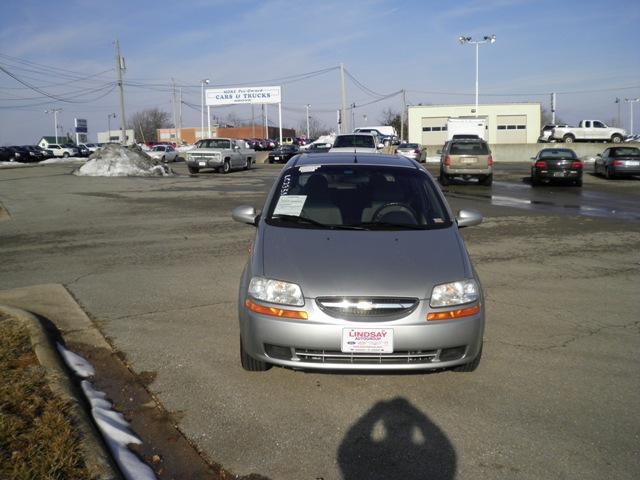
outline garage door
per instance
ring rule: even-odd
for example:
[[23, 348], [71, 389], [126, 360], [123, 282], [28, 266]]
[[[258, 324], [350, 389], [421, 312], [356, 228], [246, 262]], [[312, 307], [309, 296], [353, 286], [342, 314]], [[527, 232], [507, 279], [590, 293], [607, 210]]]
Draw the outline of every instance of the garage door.
[[526, 143], [527, 139], [527, 119], [526, 115], [497, 115], [497, 126], [496, 143], [511, 144]]
[[447, 125], [448, 117], [422, 117], [422, 145], [442, 145], [446, 142], [447, 134]]

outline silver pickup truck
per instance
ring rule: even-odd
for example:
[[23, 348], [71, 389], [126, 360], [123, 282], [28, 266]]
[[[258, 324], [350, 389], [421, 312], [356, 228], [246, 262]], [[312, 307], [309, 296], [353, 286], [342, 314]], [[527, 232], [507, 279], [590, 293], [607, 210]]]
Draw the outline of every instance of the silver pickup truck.
[[199, 140], [195, 145], [197, 147], [187, 152], [186, 161], [189, 172], [193, 174], [197, 173], [202, 169], [213, 169], [218, 172], [227, 173], [234, 169], [249, 169], [255, 160], [255, 151], [249, 148], [245, 141], [240, 139], [217, 138]]

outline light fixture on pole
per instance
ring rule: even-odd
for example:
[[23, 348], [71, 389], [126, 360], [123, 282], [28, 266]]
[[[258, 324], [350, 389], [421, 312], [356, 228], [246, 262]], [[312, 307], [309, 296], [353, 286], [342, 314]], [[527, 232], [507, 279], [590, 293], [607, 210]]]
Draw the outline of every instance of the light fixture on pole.
[[625, 98], [625, 102], [630, 104], [630, 133], [628, 134], [633, 135], [634, 133], [634, 127], [633, 120], [634, 122], [633, 111], [633, 104], [639, 102], [640, 102], [640, 98], [628, 99], [630, 98]]
[[486, 43], [492, 44], [496, 42], [496, 35], [492, 35], [488, 36], [484, 36], [481, 40], [473, 40], [472, 37], [464, 36], [460, 36], [458, 40], [460, 44], [474, 44], [476, 48], [476, 66], [475, 89], [475, 115], [478, 116], [478, 107], [479, 85], [479, 45]]
[[210, 83], [210, 79], [202, 79], [201, 82], [201, 123], [200, 138], [204, 137], [203, 136], [204, 126], [204, 85]]
[[116, 114], [115, 113], [111, 113], [109, 114], [108, 115], [108, 142], [112, 141], [111, 140], [111, 135], [110, 122], [111, 118], [116, 118]]
[[309, 118], [309, 109], [311, 105], [307, 103], [306, 108], [306, 138], [309, 139], [310, 137]]
[[62, 111], [62, 108], [57, 108], [53, 109], [48, 109], [43, 112], [46, 114], [54, 113], [54, 120], [55, 140], [56, 144], [58, 144], [58, 131], [57, 118], [57, 114]]

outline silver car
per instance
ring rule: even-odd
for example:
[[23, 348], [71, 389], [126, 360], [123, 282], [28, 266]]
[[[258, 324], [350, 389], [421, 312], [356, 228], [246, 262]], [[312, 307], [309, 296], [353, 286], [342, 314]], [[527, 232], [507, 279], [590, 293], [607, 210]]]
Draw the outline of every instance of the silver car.
[[480, 363], [484, 325], [484, 305], [482, 288], [458, 230], [482, 222], [482, 216], [473, 210], [461, 210], [455, 218], [431, 175], [414, 161], [403, 157], [377, 154], [319, 154], [295, 156], [286, 164], [268, 196], [261, 215], [251, 206], [236, 207], [232, 215], [234, 220], [255, 226], [257, 230], [249, 259], [241, 277], [239, 293], [240, 353], [242, 366], [248, 371], [263, 371], [275, 365], [299, 369], [420, 370], [451, 368], [464, 371], [473, 371]]

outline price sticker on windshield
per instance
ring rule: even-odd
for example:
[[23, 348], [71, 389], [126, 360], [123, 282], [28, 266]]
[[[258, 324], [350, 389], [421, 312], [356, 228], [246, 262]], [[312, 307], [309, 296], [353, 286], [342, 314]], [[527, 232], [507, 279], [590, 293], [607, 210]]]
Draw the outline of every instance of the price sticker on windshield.
[[304, 206], [307, 196], [305, 195], [286, 195], [280, 197], [276, 206], [274, 210], [273, 215], [288, 215], [299, 216]]

